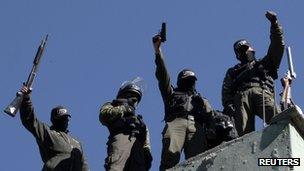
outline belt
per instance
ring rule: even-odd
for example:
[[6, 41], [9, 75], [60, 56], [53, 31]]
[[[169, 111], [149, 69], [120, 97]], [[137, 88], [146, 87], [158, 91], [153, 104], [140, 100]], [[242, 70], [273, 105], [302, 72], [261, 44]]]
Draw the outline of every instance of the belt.
[[165, 118], [165, 121], [168, 122], [169, 122], [177, 118], [183, 118], [191, 121], [195, 121], [195, 117], [192, 115], [187, 114], [183, 115], [175, 115]]
[[273, 92], [273, 86], [272, 86], [267, 83], [262, 84], [257, 82], [252, 82], [248, 83], [245, 83], [238, 87], [237, 86], [237, 91], [243, 91], [250, 88], [255, 87], [263, 87], [261, 88], [271, 91], [269, 92]]

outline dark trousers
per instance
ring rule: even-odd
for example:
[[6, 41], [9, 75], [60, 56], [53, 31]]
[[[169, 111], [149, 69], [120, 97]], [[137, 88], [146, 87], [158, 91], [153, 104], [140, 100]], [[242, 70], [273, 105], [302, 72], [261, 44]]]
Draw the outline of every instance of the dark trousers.
[[[239, 136], [241, 136], [247, 133], [251, 132], [255, 130], [255, 115], [259, 116], [262, 120], [263, 118], [263, 89], [260, 87], [253, 87], [237, 93], [236, 93], [234, 101], [236, 108], [236, 112], [234, 117], [235, 121], [235, 125], [238, 132]], [[266, 88], [264, 91], [265, 117], [265, 121], [268, 125], [270, 123], [271, 119], [274, 115], [274, 114], [279, 112], [277, 107], [274, 102], [274, 94], [268, 90]]]

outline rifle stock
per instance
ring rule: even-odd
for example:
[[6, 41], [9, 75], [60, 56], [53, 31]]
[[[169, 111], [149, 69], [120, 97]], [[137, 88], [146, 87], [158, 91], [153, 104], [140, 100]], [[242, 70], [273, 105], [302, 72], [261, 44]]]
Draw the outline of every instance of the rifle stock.
[[20, 92], [18, 92], [16, 97], [14, 99], [4, 110], [4, 112], [11, 116], [11, 117], [15, 117], [15, 116], [17, 113], [19, 109], [23, 99], [23, 94]]

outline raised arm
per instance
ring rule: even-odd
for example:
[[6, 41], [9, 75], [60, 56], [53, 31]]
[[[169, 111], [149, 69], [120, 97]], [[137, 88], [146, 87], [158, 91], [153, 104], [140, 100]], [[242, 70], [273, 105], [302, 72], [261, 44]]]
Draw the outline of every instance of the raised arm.
[[277, 14], [271, 11], [267, 11], [266, 16], [266, 18], [270, 21], [271, 25], [270, 30], [270, 43], [267, 54], [267, 55], [261, 60], [265, 62], [265, 67], [269, 69], [269, 73], [274, 79], [278, 78], [278, 76], [277, 72], [279, 68], [284, 51], [285, 44], [283, 38], [283, 32], [282, 28], [277, 19]]
[[223, 81], [222, 90], [222, 104], [224, 108], [224, 110], [223, 112], [228, 115], [232, 115], [235, 111], [234, 104], [234, 93], [235, 93], [234, 89], [232, 73], [233, 68], [229, 68], [227, 72]]
[[164, 58], [162, 54], [160, 46], [161, 44], [161, 39], [159, 35], [153, 37], [153, 42], [155, 53], [155, 58], [156, 70], [155, 74], [159, 84], [159, 88], [163, 99], [165, 101], [167, 101], [167, 98], [172, 94], [173, 90], [173, 88], [172, 88], [169, 74], [165, 65]]
[[30, 131], [34, 136], [39, 143], [43, 143], [48, 142], [48, 143], [52, 142], [50, 136], [50, 131], [49, 126], [48, 126], [40, 121], [38, 119], [36, 115], [29, 95], [30, 91], [27, 87], [23, 86], [21, 90], [21, 91], [24, 95], [23, 102], [22, 100], [20, 111], [20, 116], [22, 123], [26, 129]]

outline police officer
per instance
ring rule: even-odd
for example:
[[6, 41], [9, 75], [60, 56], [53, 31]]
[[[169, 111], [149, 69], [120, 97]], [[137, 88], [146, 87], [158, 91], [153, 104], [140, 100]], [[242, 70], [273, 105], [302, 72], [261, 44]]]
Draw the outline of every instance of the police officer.
[[100, 110], [99, 121], [100, 119], [101, 124], [107, 127], [110, 133], [107, 144], [108, 145], [107, 150], [108, 155], [105, 161], [105, 169], [108, 171], [131, 171], [135, 170], [142, 171], [149, 170], [151, 166], [152, 159], [150, 143], [148, 130], [145, 124], [142, 119], [141, 115], [136, 115], [136, 108], [142, 97], [142, 92], [141, 88], [137, 85], [133, 83], [127, 83], [120, 88], [118, 92], [117, 97], [112, 102], [108, 102], [103, 105]]
[[266, 11], [266, 18], [271, 22], [270, 35], [270, 45], [267, 53], [265, 57], [259, 60], [256, 60], [255, 55], [255, 51], [248, 41], [244, 39], [236, 41], [233, 46], [236, 56], [240, 63], [229, 69], [228, 70], [224, 79], [222, 89], [222, 104], [224, 107], [224, 112], [233, 116], [235, 119], [236, 128], [240, 136], [255, 130], [254, 116], [257, 115], [261, 118], [264, 118], [268, 124], [269, 123], [274, 114], [278, 112], [278, 110], [274, 102], [274, 80], [278, 78], [278, 71], [284, 51], [284, 45], [282, 29], [277, 20], [277, 14], [271, 11]]
[[51, 114], [51, 118], [52, 126], [49, 126], [39, 121], [36, 115], [31, 101], [30, 96], [31, 91], [24, 85], [21, 90], [24, 95], [20, 110], [20, 115], [22, 123], [26, 129], [32, 133], [36, 140], [39, 147], [41, 157], [43, 162], [44, 162], [43, 171], [89, 171], [88, 166], [84, 156], [82, 147], [80, 142], [75, 139], [69, 135], [68, 127], [69, 119], [71, 116], [66, 108], [62, 106], [58, 106], [52, 109]]
[[153, 37], [153, 41], [155, 52], [156, 75], [159, 85], [160, 92], [163, 99], [165, 110], [165, 127], [162, 133], [163, 137], [162, 141], [163, 145], [161, 159], [160, 170], [168, 169], [178, 164], [182, 150], [184, 150], [186, 160], [187, 159], [202, 152], [207, 148], [205, 140], [206, 141], [203, 129], [204, 120], [212, 115], [212, 109], [208, 101], [197, 93], [195, 86], [197, 78], [194, 72], [189, 69], [184, 69], [178, 74], [177, 85], [175, 89], [171, 84], [171, 80], [164, 62], [164, 58], [161, 52], [161, 37], [157, 35]]

